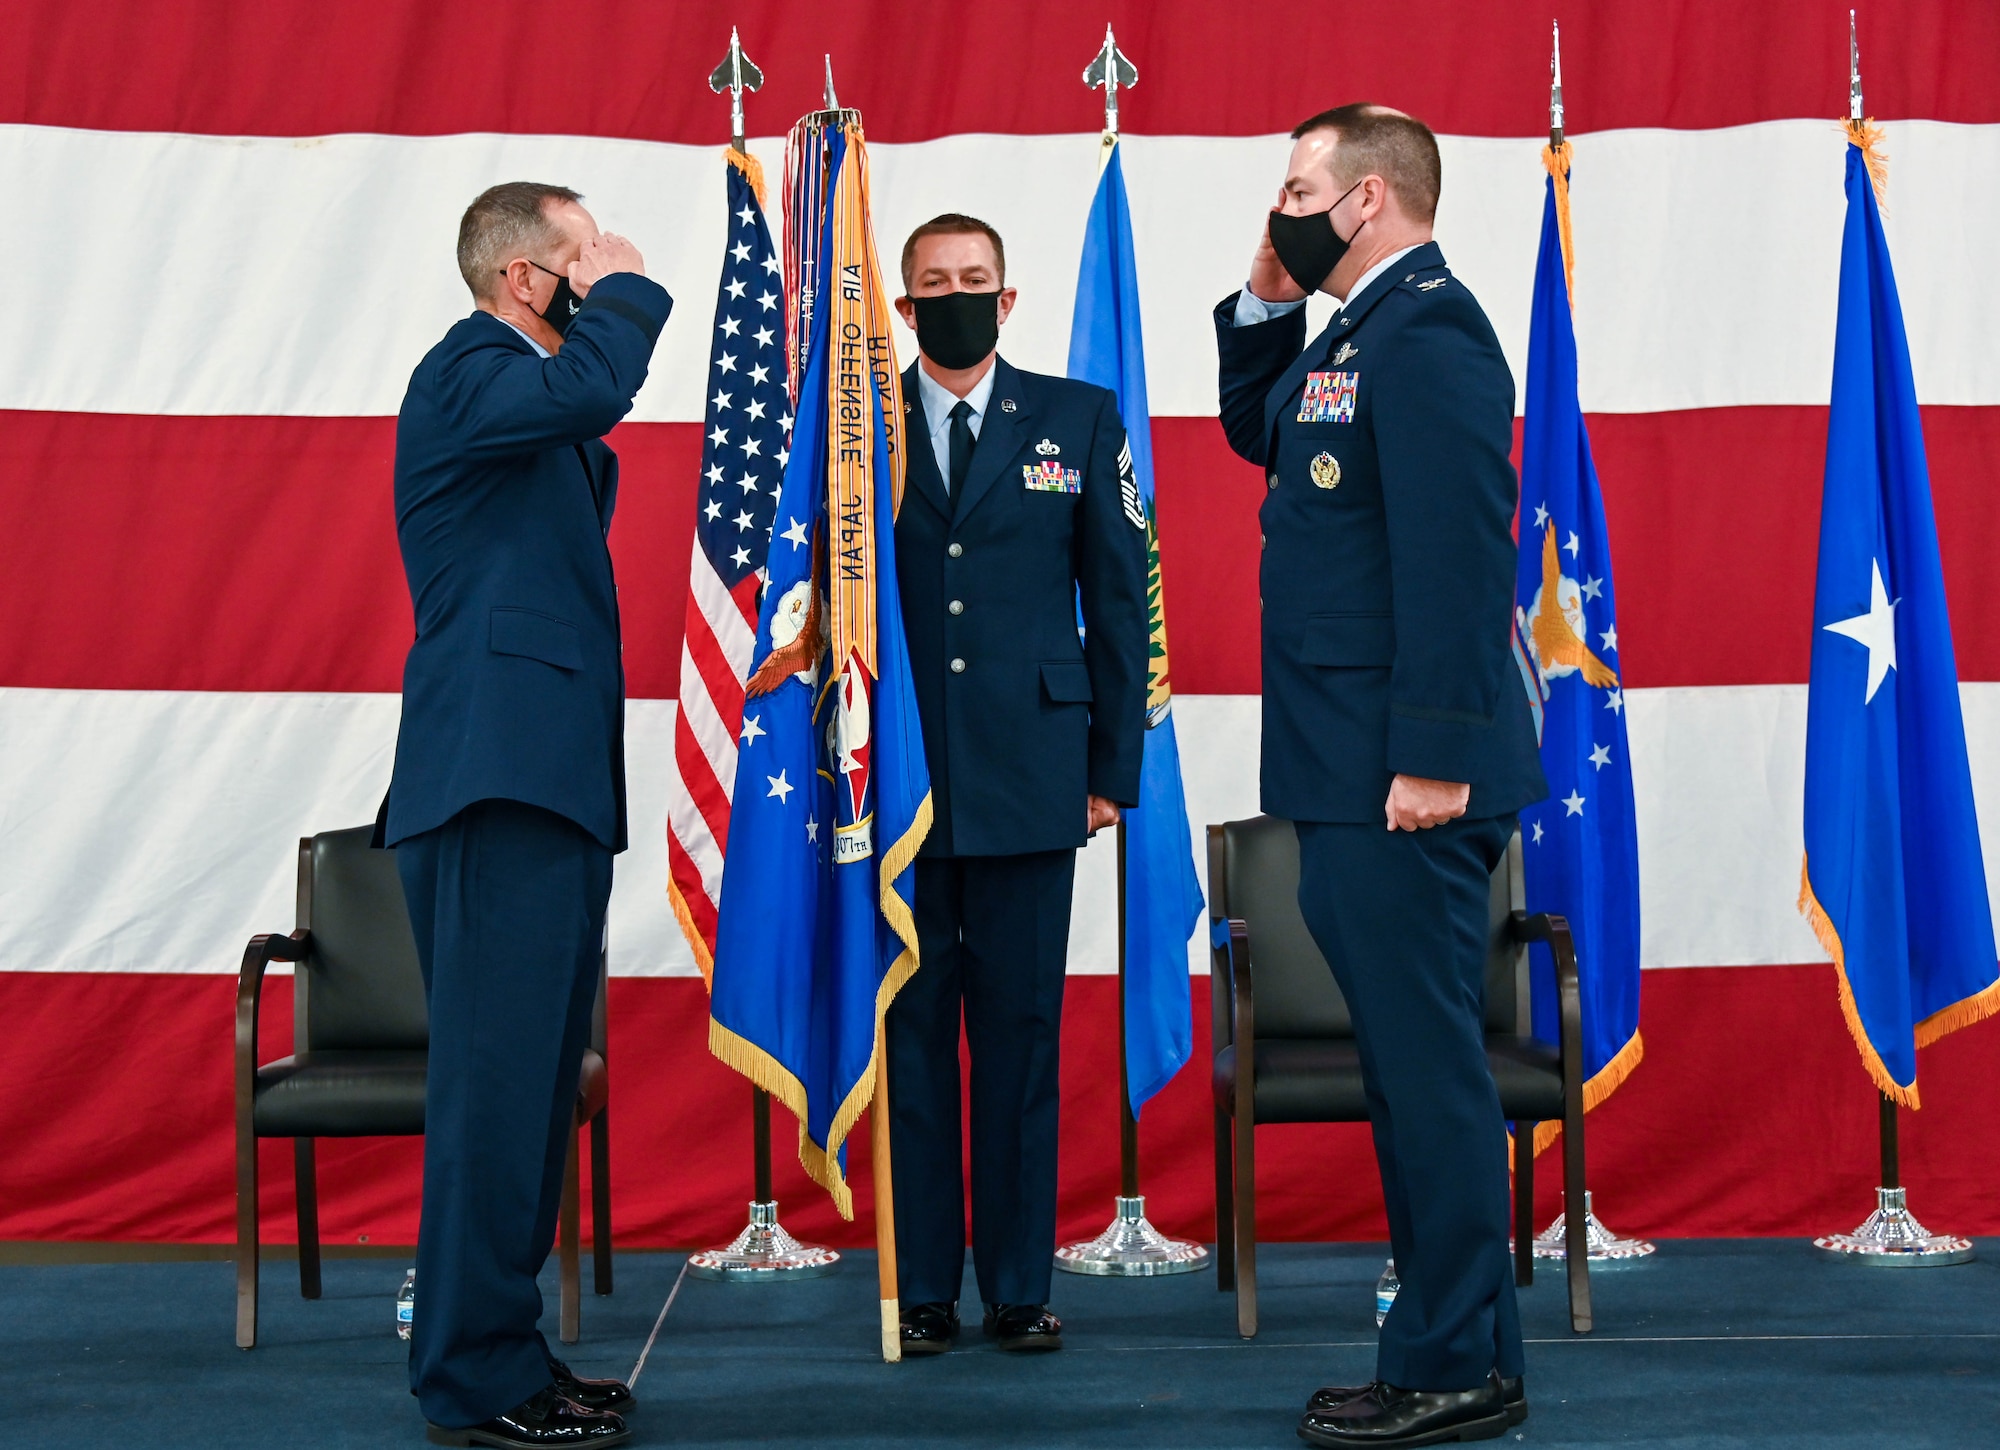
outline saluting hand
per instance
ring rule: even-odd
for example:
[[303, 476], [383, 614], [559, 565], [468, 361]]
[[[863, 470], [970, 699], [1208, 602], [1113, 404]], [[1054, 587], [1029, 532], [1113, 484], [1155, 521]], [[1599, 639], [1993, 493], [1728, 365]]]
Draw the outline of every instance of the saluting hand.
[[[1301, 300], [1307, 295], [1285, 271], [1270, 243], [1268, 213], [1254, 254], [1249, 276], [1250, 291], [1257, 297], [1267, 302], [1291, 302]], [[1286, 200], [1286, 193], [1281, 186], [1276, 205], [1282, 209]]]
[[1388, 830], [1428, 829], [1464, 815], [1469, 801], [1469, 784], [1444, 781], [1398, 774], [1394, 778], [1385, 806]]
[[579, 297], [587, 296], [591, 286], [606, 275], [623, 272], [645, 275], [643, 256], [630, 240], [618, 234], [602, 233], [583, 242], [579, 256], [568, 269], [571, 286]]

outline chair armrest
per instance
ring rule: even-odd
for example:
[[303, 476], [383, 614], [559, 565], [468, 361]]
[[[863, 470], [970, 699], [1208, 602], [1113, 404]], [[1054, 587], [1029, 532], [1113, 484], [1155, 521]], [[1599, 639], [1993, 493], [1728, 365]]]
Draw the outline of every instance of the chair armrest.
[[240, 967], [236, 1004], [235, 1062], [236, 1103], [240, 1129], [248, 1130], [258, 1052], [259, 1009], [261, 989], [266, 970], [273, 960], [303, 961], [311, 949], [311, 933], [302, 927], [289, 934], [261, 934], [249, 939]]
[[1559, 1036], [1565, 1082], [1581, 1084], [1582, 1079], [1582, 1056], [1580, 988], [1572, 934], [1564, 915], [1542, 913], [1531, 916], [1515, 912], [1513, 919], [1515, 934], [1520, 941], [1547, 943], [1551, 952], [1558, 996]]

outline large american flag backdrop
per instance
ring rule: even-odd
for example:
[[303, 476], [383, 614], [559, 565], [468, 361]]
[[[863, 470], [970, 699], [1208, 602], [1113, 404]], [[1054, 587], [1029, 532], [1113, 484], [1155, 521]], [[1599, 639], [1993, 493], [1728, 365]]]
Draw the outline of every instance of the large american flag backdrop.
[[[1194, 825], [1256, 811], [1258, 474], [1229, 454], [1215, 421], [1210, 306], [1238, 284], [1299, 117], [1350, 98], [1399, 104], [1439, 130], [1446, 169], [1438, 236], [1522, 372], [1543, 176], [1549, 7], [1478, 0], [1281, 14], [1275, 29], [1209, 3], [705, 3], [349, 0], [107, 0], [87, 8], [22, 2], [0, 14], [0, 188], [13, 218], [0, 344], [0, 1238], [223, 1240], [231, 1234], [231, 972], [250, 933], [291, 927], [294, 838], [370, 818], [387, 778], [410, 615], [390, 515], [393, 416], [414, 362], [468, 305], [451, 256], [458, 212], [484, 185], [521, 176], [577, 186], [605, 225], [632, 235], [680, 302], [633, 414], [611, 437], [624, 463], [614, 545], [625, 621], [634, 848], [619, 860], [611, 923], [617, 1229], [628, 1245], [700, 1243], [735, 1231], [748, 1185], [749, 1095], [705, 1050], [706, 995], [668, 901], [667, 819], [692, 545], [701, 481], [716, 288], [734, 228], [721, 175], [728, 109], [704, 84], [735, 23], [770, 82], [750, 103], [752, 149], [776, 178], [784, 129], [820, 99], [822, 52], [868, 123], [884, 244], [940, 210], [969, 210], [1001, 228], [1020, 299], [1003, 341], [1019, 365], [1061, 371], [1101, 111], [1077, 77], [1111, 20], [1143, 80], [1120, 100], [1145, 321], [1180, 737]], [[1855, 1221], [1874, 1178], [1874, 1104], [1813, 936], [1797, 916], [1805, 686], [1841, 211], [1846, 4], [1599, 3], [1563, 7], [1582, 387], [1616, 555], [1645, 902], [1642, 1067], [1591, 1119], [1592, 1187], [1619, 1228], [1650, 1233], [1804, 1233]], [[1923, 409], [1989, 864], [2000, 862], [2000, 267], [2000, 11], [1983, 0], [1902, 0], [1860, 12], [1868, 109], [1887, 124], [1890, 230]], [[1096, 1231], [1116, 1182], [1115, 932], [1108, 844], [1082, 863], [1065, 1034], [1062, 1215], [1065, 1232]], [[1959, 1232], [1998, 1232], [2000, 1025], [1983, 1023], [1926, 1052], [1923, 1112], [1906, 1116], [1904, 1168], [1923, 1217]], [[1365, 1131], [1274, 1129], [1261, 1166], [1268, 1223], [1311, 1238], [1382, 1234]], [[1154, 1219], [1177, 1233], [1211, 1236], [1205, 991], [1197, 989], [1196, 1061], [1148, 1108], [1142, 1141]], [[420, 1144], [361, 1139], [322, 1148], [322, 1225], [329, 1243], [413, 1239]], [[782, 1153], [778, 1184], [791, 1228], [838, 1241], [849, 1233]], [[273, 1233], [290, 1217], [290, 1177], [274, 1159], [264, 1178]], [[272, 985], [266, 1042], [285, 1043], [290, 992]]]

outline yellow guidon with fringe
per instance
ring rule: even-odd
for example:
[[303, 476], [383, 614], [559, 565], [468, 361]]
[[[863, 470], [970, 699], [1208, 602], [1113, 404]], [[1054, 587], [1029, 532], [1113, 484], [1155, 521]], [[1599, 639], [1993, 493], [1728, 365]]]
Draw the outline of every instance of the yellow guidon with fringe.
[[[858, 672], [869, 690], [879, 678], [875, 603], [881, 580], [874, 534], [877, 492], [889, 488], [892, 516], [902, 503], [905, 453], [901, 385], [889, 329], [891, 309], [879, 267], [870, 210], [866, 140], [857, 121], [844, 125], [847, 149], [829, 206], [835, 281], [823, 298], [829, 304], [828, 515], [831, 538], [815, 560], [815, 596], [824, 591], [830, 617], [825, 627], [836, 673]], [[839, 1164], [839, 1150], [875, 1094], [888, 1007], [919, 965], [914, 916], [894, 884], [911, 867], [932, 823], [932, 799], [926, 793], [904, 835], [875, 851], [880, 911], [902, 948], [877, 988], [870, 1062], [832, 1115], [825, 1145], [814, 1143], [805, 1130], [809, 1109], [804, 1084], [769, 1053], [710, 1018], [711, 1053], [782, 1102], [799, 1119], [799, 1162], [812, 1179], [827, 1189], [843, 1218], [853, 1218], [852, 1193]], [[886, 471], [876, 469], [870, 382], [880, 395], [881, 420], [886, 432]]]

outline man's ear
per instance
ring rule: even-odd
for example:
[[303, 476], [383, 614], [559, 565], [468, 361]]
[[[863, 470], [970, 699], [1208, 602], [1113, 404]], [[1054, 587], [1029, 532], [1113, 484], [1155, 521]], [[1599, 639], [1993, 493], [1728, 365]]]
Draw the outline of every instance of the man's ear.
[[908, 328], [914, 332], [916, 326], [914, 305], [909, 296], [904, 295], [894, 299], [894, 306]]
[[998, 309], [998, 317], [999, 323], [1003, 324], [1007, 321], [1017, 296], [1016, 289], [1003, 287], [999, 292]]

